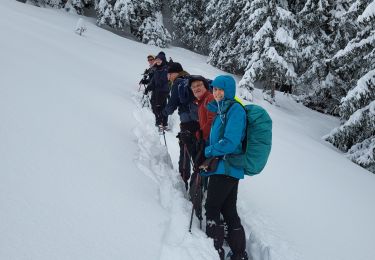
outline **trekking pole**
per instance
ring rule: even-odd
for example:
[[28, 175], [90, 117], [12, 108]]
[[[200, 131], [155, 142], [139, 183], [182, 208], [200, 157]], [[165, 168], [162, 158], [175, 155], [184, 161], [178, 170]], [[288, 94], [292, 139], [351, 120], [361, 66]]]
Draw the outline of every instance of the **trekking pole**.
[[193, 218], [194, 212], [194, 208], [195, 210], [194, 205], [193, 203], [191, 214], [189, 228], [189, 232], [192, 233], [191, 231]]
[[[184, 144], [183, 162], [183, 173], [182, 178], [184, 182], [185, 182], [186, 176], [187, 175], [186, 172], [186, 157], [188, 156], [186, 156], [188, 152], [187, 149], [186, 143], [181, 140]], [[186, 182], [185, 184], [186, 188], [186, 190], [188, 189], [187, 184]], [[187, 179], [186, 181], [187, 182]]]
[[143, 84], [139, 83], [139, 87], [138, 92], [140, 91], [142, 85]]
[[[200, 177], [199, 172], [197, 172], [194, 195], [192, 202], [193, 202], [190, 220], [189, 231], [191, 233], [192, 224], [194, 215], [194, 213], [198, 200], [201, 199], [201, 186], [200, 188], [201, 182], [200, 183], [201, 177], [201, 175]], [[197, 216], [200, 222], [200, 229], [202, 229], [202, 221], [201, 210], [199, 216]]]
[[164, 127], [162, 128], [164, 140], [167, 151], [168, 149], [166, 141], [165, 132]]
[[142, 108], [144, 108], [145, 104], [145, 96], [146, 96], [144, 93], [141, 100]]

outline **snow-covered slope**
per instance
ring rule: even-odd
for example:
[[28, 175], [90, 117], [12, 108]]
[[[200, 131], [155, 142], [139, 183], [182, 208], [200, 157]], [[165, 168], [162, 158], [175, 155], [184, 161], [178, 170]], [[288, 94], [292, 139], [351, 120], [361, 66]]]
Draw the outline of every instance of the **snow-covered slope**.
[[[94, 21], [87, 20], [88, 31], [81, 37], [73, 32], [79, 17], [55, 10], [42, 9], [9, 0], [1, 0], [0, 5], [0, 123], [0, 259], [112, 259], [211, 260], [218, 259], [211, 242], [200, 229], [195, 219], [192, 235], [187, 232], [190, 208], [176, 170], [171, 169], [170, 155], [174, 166], [177, 161], [177, 144], [175, 135], [178, 130], [178, 118], [171, 117], [172, 132], [167, 133], [169, 155], [153, 126], [153, 117], [150, 111], [139, 106], [138, 82], [147, 64], [145, 56], [150, 53], [159, 53], [159, 49], [122, 38], [95, 26]], [[278, 105], [274, 106], [262, 101], [260, 92], [255, 92], [255, 100], [269, 111], [274, 121], [274, 144], [269, 163], [263, 174], [240, 182], [239, 199], [239, 210], [249, 238], [249, 248], [254, 259], [308, 259], [346, 260], [375, 258], [375, 249], [372, 245], [375, 232], [375, 211], [372, 200], [375, 196], [375, 177], [343, 157], [340, 153], [322, 141], [321, 137], [339, 124], [337, 120], [311, 111], [282, 94], [277, 97]], [[204, 63], [207, 58], [180, 48], [171, 48], [164, 51], [175, 60], [181, 62], [187, 71], [212, 78], [221, 72]]]

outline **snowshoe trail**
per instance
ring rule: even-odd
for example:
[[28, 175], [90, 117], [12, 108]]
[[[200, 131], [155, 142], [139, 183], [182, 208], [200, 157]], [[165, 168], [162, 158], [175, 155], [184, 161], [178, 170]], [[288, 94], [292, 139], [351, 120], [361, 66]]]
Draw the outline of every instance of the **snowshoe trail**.
[[[158, 130], [154, 125], [154, 116], [148, 108], [143, 108], [139, 104], [138, 108], [133, 113], [135, 118], [139, 124], [134, 130], [137, 140], [139, 150], [136, 160], [138, 168], [147, 176], [157, 183], [159, 187], [158, 199], [161, 205], [168, 213], [169, 219], [164, 223], [159, 224], [164, 227], [163, 244], [161, 251], [160, 259], [165, 260], [175, 260], [176, 255], [179, 255], [181, 260], [189, 260], [193, 259], [202, 260], [216, 260], [217, 254], [212, 245], [212, 243], [206, 236], [204, 232], [199, 229], [199, 222], [196, 218], [193, 221], [192, 233], [188, 232], [191, 209], [191, 204], [187, 198], [184, 184], [177, 171], [173, 169], [171, 159], [165, 145], [163, 136], [158, 136]], [[134, 100], [138, 105], [139, 103], [139, 96], [135, 95]], [[167, 141], [172, 136], [167, 136]], [[163, 143], [160, 141], [163, 137]]]
[[[178, 146], [176, 137], [178, 129], [175, 127], [173, 115], [170, 121], [169, 131], [164, 131], [166, 139], [167, 146], [165, 146], [163, 133], [153, 124], [154, 120], [154, 116], [149, 108], [141, 108], [141, 98], [140, 94], [136, 93], [132, 97], [138, 108], [133, 113], [135, 118], [138, 122], [139, 127], [134, 130], [137, 140], [139, 149], [137, 161], [138, 168], [147, 176], [159, 184], [159, 201], [163, 208], [168, 211], [170, 218], [168, 222], [162, 224], [165, 228], [163, 248], [160, 259], [165, 260], [173, 259], [178, 251], [182, 260], [188, 259], [217, 260], [217, 253], [214, 248], [212, 242], [200, 228], [198, 219], [194, 216], [192, 231], [191, 235], [188, 231], [189, 220], [191, 212], [191, 204], [186, 194], [184, 184], [179, 175], [178, 168], [178, 148], [172, 146]], [[293, 248], [281, 237], [276, 236], [279, 233], [270, 228], [272, 225], [265, 216], [260, 216], [256, 211], [250, 210], [245, 206], [245, 202], [239, 196], [239, 201], [238, 205], [241, 217], [247, 236], [247, 251], [249, 259], [254, 260], [296, 260], [301, 259], [298, 254], [294, 253]], [[230, 247], [224, 246], [226, 256], [230, 251]], [[277, 248], [272, 248], [266, 241], [271, 241], [273, 246], [277, 245]], [[205, 226], [204, 220], [201, 226]]]

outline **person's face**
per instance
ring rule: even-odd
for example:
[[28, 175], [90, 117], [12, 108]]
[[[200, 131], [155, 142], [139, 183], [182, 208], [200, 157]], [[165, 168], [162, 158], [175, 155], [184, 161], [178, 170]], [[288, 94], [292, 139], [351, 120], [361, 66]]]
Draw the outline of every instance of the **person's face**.
[[206, 92], [208, 90], [205, 87], [203, 82], [198, 80], [197, 81], [193, 81], [191, 84], [191, 88], [194, 95], [198, 100], [200, 100]]
[[156, 60], [155, 58], [155, 62], [159, 67], [162, 63], [162, 60], [158, 58]]
[[169, 73], [167, 74], [168, 80], [173, 82], [177, 77], [178, 75], [178, 73]]
[[155, 59], [151, 57], [150, 57], [147, 59], [150, 66], [152, 66], [154, 63]]
[[213, 87], [213, 95], [215, 99], [217, 102], [221, 101], [224, 97], [224, 90], [219, 88]]

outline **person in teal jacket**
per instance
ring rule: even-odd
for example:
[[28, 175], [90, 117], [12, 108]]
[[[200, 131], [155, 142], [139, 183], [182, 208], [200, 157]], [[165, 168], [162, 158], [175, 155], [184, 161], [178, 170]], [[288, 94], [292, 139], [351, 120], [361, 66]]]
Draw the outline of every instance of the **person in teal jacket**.
[[207, 197], [205, 206], [206, 212], [206, 235], [214, 239], [214, 245], [219, 254], [220, 259], [224, 259], [225, 253], [223, 249], [224, 235], [224, 226], [219, 217], [221, 213], [228, 227], [228, 236], [227, 241], [233, 254], [230, 259], [234, 260], [247, 259], [245, 233], [238, 214], [236, 205], [239, 180], [244, 178], [244, 169], [236, 168], [225, 163], [225, 156], [242, 153], [242, 142], [245, 138], [246, 124], [246, 114], [242, 105], [235, 101], [236, 84], [234, 78], [228, 75], [222, 75], [215, 78], [211, 84], [213, 88], [213, 93], [215, 100], [207, 105], [207, 109], [217, 114], [213, 122], [209, 139], [209, 143], [205, 149], [205, 158], [220, 157], [217, 169], [213, 171], [201, 173], [204, 176], [209, 176], [209, 181], [207, 191]]

